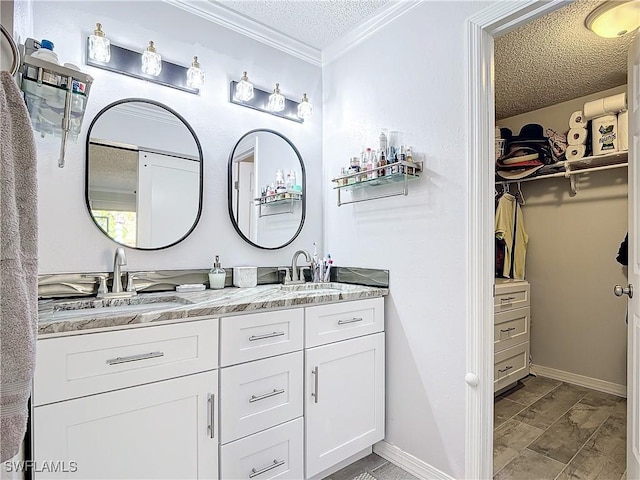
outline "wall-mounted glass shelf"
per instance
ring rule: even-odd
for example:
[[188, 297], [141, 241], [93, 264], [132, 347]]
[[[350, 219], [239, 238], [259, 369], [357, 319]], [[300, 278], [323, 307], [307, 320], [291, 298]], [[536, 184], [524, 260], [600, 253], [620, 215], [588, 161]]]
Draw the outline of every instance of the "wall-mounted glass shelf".
[[[259, 218], [269, 216], [294, 213], [296, 203], [302, 201], [302, 192], [295, 190], [286, 190], [288, 191], [262, 196], [254, 199], [254, 205], [259, 207]], [[278, 205], [283, 208], [270, 208], [263, 212], [263, 207], [278, 207]]]
[[[338, 193], [338, 206], [365, 201], [402, 195], [408, 195], [408, 182], [421, 176], [423, 165], [421, 161], [415, 162], [398, 161], [382, 166], [371, 169], [337, 177], [331, 180], [331, 181], [337, 184], [333, 187]], [[342, 200], [342, 192], [370, 191], [377, 187], [385, 186], [386, 185], [395, 185], [402, 186], [401, 190], [390, 193], [383, 193], [372, 196], [366, 196], [362, 198], [345, 201]]]

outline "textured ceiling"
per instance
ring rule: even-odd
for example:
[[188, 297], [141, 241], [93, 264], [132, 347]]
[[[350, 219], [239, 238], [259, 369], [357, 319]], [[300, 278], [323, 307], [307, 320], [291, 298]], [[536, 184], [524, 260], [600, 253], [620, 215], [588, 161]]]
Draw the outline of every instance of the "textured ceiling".
[[217, 0], [213, 3], [218, 3], [243, 15], [319, 50], [325, 47], [361, 23], [367, 17], [388, 1], [385, 0], [237, 0]]
[[597, 36], [584, 26], [584, 20], [593, 9], [602, 2], [591, 0], [578, 0], [577, 2], [538, 19], [506, 34], [495, 41], [495, 88], [496, 116], [498, 120], [621, 85], [626, 83], [627, 53], [634, 34], [608, 40]]

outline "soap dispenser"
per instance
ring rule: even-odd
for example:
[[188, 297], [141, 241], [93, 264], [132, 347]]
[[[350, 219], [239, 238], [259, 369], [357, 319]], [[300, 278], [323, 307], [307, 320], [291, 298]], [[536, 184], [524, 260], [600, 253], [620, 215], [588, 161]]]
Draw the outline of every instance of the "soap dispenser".
[[208, 275], [209, 277], [210, 289], [222, 289], [225, 287], [226, 271], [220, 267], [219, 256], [216, 255], [214, 264]]

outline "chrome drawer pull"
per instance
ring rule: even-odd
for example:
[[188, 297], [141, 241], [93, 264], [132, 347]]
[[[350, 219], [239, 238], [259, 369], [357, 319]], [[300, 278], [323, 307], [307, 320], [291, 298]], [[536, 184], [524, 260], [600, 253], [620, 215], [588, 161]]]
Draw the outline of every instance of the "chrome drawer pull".
[[336, 323], [338, 323], [338, 325], [342, 325], [352, 323], [363, 321], [363, 318], [353, 318], [349, 320], [340, 320]]
[[282, 394], [285, 392], [285, 388], [280, 390], [274, 389], [273, 391], [262, 395], [257, 396], [253, 395], [252, 396], [249, 400], [249, 403], [253, 403], [276, 395]]
[[319, 367], [317, 366], [312, 370], [312, 374], [314, 375], [314, 392], [311, 393], [311, 396], [314, 397], [314, 403], [318, 404], [318, 396], [319, 376]]
[[109, 365], [113, 365], [131, 362], [149, 359], [156, 358], [164, 356], [164, 353], [160, 351], [152, 352], [141, 354], [134, 355], [123, 357], [119, 357], [112, 359], [107, 360], [106, 363]]
[[268, 471], [283, 465], [287, 462], [284, 460], [279, 461], [274, 459], [273, 464], [267, 466], [259, 470], [252, 468], [250, 475], [249, 473], [249, 478], [252, 478], [262, 474]]
[[506, 298], [501, 298], [500, 301], [502, 303], [511, 303], [511, 301], [516, 299], [516, 297], [504, 297]]
[[285, 332], [272, 332], [274, 333], [260, 335], [256, 335], [249, 337], [249, 341], [254, 341], [271, 338], [285, 335]]
[[517, 327], [512, 327], [505, 329], [501, 329], [500, 332], [502, 333], [506, 333], [510, 332], [517, 329], [515, 328]]
[[215, 394], [209, 394], [208, 397], [209, 408], [208, 411], [208, 429], [210, 438], [213, 439], [215, 436], [215, 426], [214, 422], [215, 416]]
[[511, 365], [509, 366], [508, 366], [503, 369], [499, 369], [498, 372], [500, 373], [504, 373], [508, 371], [514, 367]]

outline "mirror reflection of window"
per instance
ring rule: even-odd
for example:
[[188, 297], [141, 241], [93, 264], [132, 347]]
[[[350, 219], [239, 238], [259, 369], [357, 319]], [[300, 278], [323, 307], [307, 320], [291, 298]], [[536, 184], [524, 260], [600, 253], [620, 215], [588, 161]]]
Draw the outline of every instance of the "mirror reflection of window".
[[87, 204], [97, 226], [114, 241], [134, 248], [155, 249], [172, 245], [183, 239], [193, 229], [200, 214], [202, 187], [202, 163], [199, 144], [193, 132], [183, 119], [174, 112], [153, 102], [125, 99], [106, 108], [96, 117], [90, 128], [87, 152]]
[[304, 185], [305, 181], [303, 163], [299, 153], [290, 141], [277, 132], [266, 130], [256, 130], [248, 133], [241, 138], [232, 151], [229, 166], [229, 196], [229, 210], [235, 227], [242, 237], [254, 246], [270, 249], [280, 248], [290, 243], [299, 233], [304, 222], [305, 210]]

